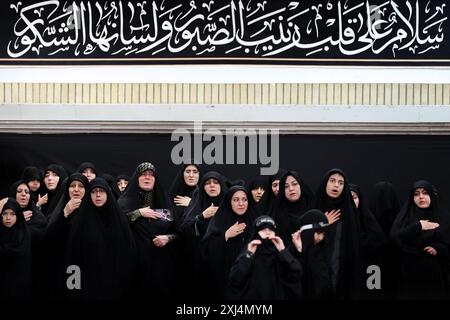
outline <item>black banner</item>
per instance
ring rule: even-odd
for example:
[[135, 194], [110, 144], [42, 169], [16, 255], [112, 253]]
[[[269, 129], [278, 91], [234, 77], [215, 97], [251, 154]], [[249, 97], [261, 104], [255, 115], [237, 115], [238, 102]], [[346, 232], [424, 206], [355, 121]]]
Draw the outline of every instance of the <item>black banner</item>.
[[396, 65], [416, 66], [421, 65], [450, 66], [450, 44], [449, 8], [446, 0], [406, 0], [396, 1], [374, 0], [345, 0], [341, 1], [327, 0], [302, 1], [286, 0], [237, 0], [183, 1], [163, 0], [97, 1], [18, 0], [0, 2], [1, 25], [0, 64], [221, 64], [225, 63], [255, 64]]

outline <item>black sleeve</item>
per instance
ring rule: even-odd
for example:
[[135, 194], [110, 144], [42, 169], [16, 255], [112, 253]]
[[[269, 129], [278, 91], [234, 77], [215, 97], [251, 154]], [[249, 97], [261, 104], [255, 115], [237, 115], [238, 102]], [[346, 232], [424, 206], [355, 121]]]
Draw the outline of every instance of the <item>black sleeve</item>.
[[243, 289], [247, 282], [252, 270], [254, 262], [254, 255], [247, 254], [247, 251], [243, 251], [245, 252], [239, 255], [237, 259], [231, 268], [229, 277], [230, 283], [233, 289]]
[[421, 230], [421, 226], [420, 222], [418, 222], [399, 229], [398, 228], [395, 232], [394, 229], [391, 235], [391, 238], [396, 239], [400, 239], [403, 241], [410, 241], [415, 239], [419, 234]]

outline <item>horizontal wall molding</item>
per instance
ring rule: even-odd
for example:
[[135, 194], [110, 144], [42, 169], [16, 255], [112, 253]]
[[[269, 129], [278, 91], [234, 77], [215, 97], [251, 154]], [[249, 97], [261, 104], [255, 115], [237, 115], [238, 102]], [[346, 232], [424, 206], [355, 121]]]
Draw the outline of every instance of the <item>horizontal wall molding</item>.
[[319, 106], [297, 105], [207, 105], [203, 104], [189, 105], [178, 104], [170, 105], [64, 105], [35, 104], [37, 105], [0, 105], [0, 132], [35, 133], [68, 133], [91, 132], [120, 133], [170, 133], [177, 129], [184, 129], [191, 133], [196, 130], [202, 132], [207, 129], [230, 130], [234, 129], [277, 130], [281, 133], [294, 134], [450, 134], [450, 106]]
[[220, 84], [213, 83], [0, 83], [0, 105], [9, 104], [53, 104], [62, 105], [66, 104], [77, 105], [118, 104], [123, 105], [146, 104], [224, 104], [257, 105], [265, 104], [290, 105], [296, 104], [305, 105], [369, 105], [373, 106], [382, 105], [392, 106], [415, 105], [427, 106], [436, 105], [450, 105], [450, 84], [410, 83], [278, 83], [271, 84], [249, 83]]
[[[247, 129], [267, 130], [271, 132], [276, 129], [281, 134], [307, 134], [322, 135], [326, 134], [351, 135], [450, 135], [450, 123], [418, 123], [414, 124], [396, 123], [386, 123], [386, 124], [374, 123], [266, 123], [261, 122], [257, 123], [215, 122], [203, 123], [202, 130], [218, 130], [224, 133], [228, 130], [232, 130], [242, 129], [244, 135], [248, 135]], [[0, 121], [0, 133], [7, 133], [32, 134], [60, 134], [83, 133], [135, 133], [146, 134], [150, 133], [165, 134], [173, 133], [177, 129], [186, 129], [186, 124], [179, 122], [123, 122], [119, 121], [115, 122], [95, 121], [61, 121], [57, 123], [53, 121]]]

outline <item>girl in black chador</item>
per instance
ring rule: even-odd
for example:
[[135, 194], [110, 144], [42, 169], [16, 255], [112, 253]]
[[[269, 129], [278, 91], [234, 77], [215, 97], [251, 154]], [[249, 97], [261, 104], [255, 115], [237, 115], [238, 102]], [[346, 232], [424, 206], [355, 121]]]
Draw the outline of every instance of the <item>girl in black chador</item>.
[[277, 204], [273, 209], [271, 215], [274, 219], [277, 225], [277, 232], [286, 244], [292, 240], [291, 235], [297, 230], [296, 225], [297, 219], [306, 211], [311, 207], [313, 199], [313, 195], [306, 183], [302, 180], [296, 171], [287, 171], [280, 180], [280, 187], [277, 199]]
[[148, 162], [144, 162], [137, 167], [124, 193], [119, 199], [119, 203], [122, 209], [128, 216], [131, 222], [131, 227], [136, 243], [138, 257], [135, 277], [137, 289], [135, 293], [142, 300], [150, 297], [161, 298], [173, 297], [176, 293], [177, 283], [176, 275], [177, 251], [176, 243], [179, 239], [178, 226], [179, 221], [173, 211], [168, 198], [162, 186], [154, 165]]
[[336, 299], [356, 299], [360, 297], [361, 289], [363, 284], [361, 271], [362, 269], [362, 256], [360, 226], [360, 222], [348, 183], [342, 170], [338, 169], [332, 169], [326, 173], [316, 192], [314, 204], [313, 208], [319, 209], [324, 211], [330, 224], [325, 241], [330, 262], [333, 294]]
[[392, 226], [391, 237], [401, 250], [401, 261], [400, 298], [411, 299], [438, 299], [449, 298], [445, 290], [447, 275], [446, 264], [449, 258], [450, 235], [449, 222], [450, 218], [448, 212], [442, 208], [436, 195], [433, 191], [433, 187], [428, 181], [416, 181], [410, 191], [408, 201], [404, 204]]
[[302, 268], [300, 264], [285, 247], [283, 240], [275, 233], [277, 229], [275, 222], [270, 216], [259, 216], [254, 223], [254, 233], [246, 247], [236, 260], [231, 269], [229, 278], [231, 291], [231, 298], [235, 299], [254, 300], [284, 300], [302, 295], [298, 292], [301, 287]]
[[250, 237], [253, 233], [253, 222], [259, 214], [250, 199], [251, 195], [241, 186], [234, 186], [228, 190], [223, 201], [214, 217], [212, 218], [202, 242], [203, 253], [211, 272], [211, 281], [215, 289], [215, 297], [223, 298], [228, 296], [229, 290], [227, 286], [229, 274], [231, 266], [247, 244], [251, 240]]
[[31, 249], [31, 238], [25, 220], [22, 209], [15, 199], [9, 197], [1, 209], [0, 238], [0, 298], [3, 300], [30, 299], [32, 292], [32, 272]]
[[128, 221], [120, 209], [106, 181], [101, 178], [96, 178], [90, 182], [85, 198], [79, 210], [73, 218], [67, 242], [66, 257], [66, 266], [78, 266], [81, 273], [81, 288], [67, 289], [68, 298], [94, 300], [114, 300], [127, 297], [129, 293], [130, 277], [133, 271], [134, 255], [134, 242]]
[[332, 294], [331, 271], [329, 262], [327, 255], [326, 247], [323, 240], [326, 236], [326, 231], [329, 227], [328, 220], [324, 213], [320, 210], [316, 209], [310, 209], [297, 219], [296, 225], [298, 229], [293, 235], [293, 244], [295, 245], [290, 247], [293, 254], [300, 262], [304, 271], [301, 283], [303, 298], [314, 300], [330, 299], [334, 296]]

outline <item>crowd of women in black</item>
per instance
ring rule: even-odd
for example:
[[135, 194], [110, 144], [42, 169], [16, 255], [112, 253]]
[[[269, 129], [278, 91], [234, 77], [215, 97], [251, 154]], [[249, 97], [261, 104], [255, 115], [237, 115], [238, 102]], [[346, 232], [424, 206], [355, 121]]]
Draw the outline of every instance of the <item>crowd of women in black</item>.
[[[168, 192], [161, 184], [158, 170], [149, 162], [140, 163], [131, 177], [105, 175], [99, 177], [94, 164], [87, 162], [80, 165], [78, 172], [68, 175], [63, 167], [53, 164], [42, 170], [35, 167], [25, 167], [22, 177], [11, 186], [10, 194], [0, 200], [2, 219], [0, 226], [0, 299], [176, 299], [180, 301], [213, 301], [225, 299], [245, 300], [354, 299], [444, 299], [450, 297], [450, 212], [441, 205], [439, 191], [430, 182], [419, 180], [411, 187], [408, 198], [401, 207], [392, 183], [386, 182], [376, 183], [368, 200], [358, 186], [350, 184], [342, 170], [334, 168], [325, 174], [317, 190], [313, 193], [297, 171], [281, 170], [271, 177], [257, 177], [251, 181], [231, 181], [216, 171], [204, 172], [203, 167], [194, 163], [182, 165]], [[73, 270], [80, 270], [79, 279], [74, 277]]]

